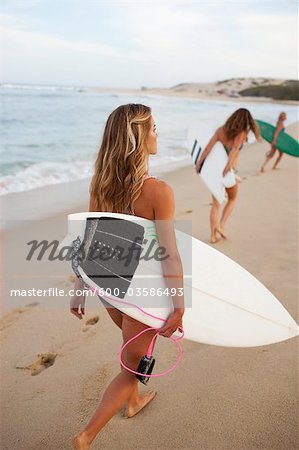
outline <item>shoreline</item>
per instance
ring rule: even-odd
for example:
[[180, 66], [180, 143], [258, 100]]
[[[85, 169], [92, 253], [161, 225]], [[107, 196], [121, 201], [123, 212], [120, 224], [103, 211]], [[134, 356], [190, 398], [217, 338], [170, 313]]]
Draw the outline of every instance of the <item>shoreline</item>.
[[[7, 229], [14, 228], [25, 221], [40, 220], [58, 216], [63, 213], [68, 214], [79, 211], [85, 203], [87, 209], [88, 208], [89, 196], [89, 185], [92, 177], [90, 177], [69, 182], [51, 184], [23, 191], [8, 193], [0, 196], [0, 209], [2, 213], [0, 221], [0, 233]], [[190, 155], [186, 155], [185, 159], [160, 166], [154, 166], [152, 169], [149, 164], [150, 174], [162, 178], [171, 176], [192, 165]], [[296, 139], [298, 140], [299, 134], [299, 122], [295, 122], [287, 126], [286, 131]], [[257, 145], [266, 147], [269, 144], [263, 140], [262, 143], [252, 142], [246, 145], [253, 148]], [[47, 209], [45, 205], [45, 198], [47, 202]], [[10, 226], [6, 226], [8, 222]]]
[[[116, 99], [104, 96], [109, 92], [115, 92], [114, 89], [100, 90], [105, 98], [100, 95], [95, 99], [96, 103], [113, 103], [114, 106], [123, 102], [133, 101], [151, 104], [152, 109], [158, 117], [158, 121], [161, 125], [162, 132], [159, 147], [158, 157], [151, 161], [150, 170], [155, 175], [159, 175], [187, 164], [192, 144], [190, 138], [199, 137], [203, 146], [206, 141], [210, 131], [225, 119], [225, 109], [229, 114], [234, 108], [245, 107], [250, 109], [254, 117], [273, 123], [279, 112], [280, 108], [279, 103], [275, 102], [271, 103], [268, 99], [262, 99], [246, 104], [246, 98], [232, 98], [221, 96], [216, 97], [195, 95], [193, 91], [186, 93], [169, 92], [171, 90], [119, 90]], [[70, 140], [62, 157], [61, 162], [51, 154], [47, 155], [47, 148], [40, 147], [38, 152], [45, 153], [44, 161], [40, 161], [33, 156], [28, 167], [22, 167], [23, 156], [20, 161], [21, 167], [13, 167], [6, 173], [4, 169], [0, 182], [1, 190], [0, 201], [6, 210], [11, 209], [5, 206], [11, 202], [16, 205], [15, 209], [19, 210], [18, 203], [15, 196], [24, 196], [24, 203], [35, 204], [31, 201], [31, 197], [38, 197], [33, 193], [40, 190], [42, 197], [45, 192], [44, 188], [48, 186], [54, 192], [54, 185], [60, 188], [64, 197], [64, 189], [69, 190], [66, 186], [78, 181], [86, 182], [91, 175], [97, 145], [93, 144], [86, 148], [86, 160], [74, 155], [73, 164], [69, 160], [68, 152], [72, 141]], [[297, 120], [297, 109], [291, 104], [285, 107], [290, 122]], [[47, 139], [56, 147], [57, 142], [50, 135]], [[177, 114], [169, 114], [163, 110], [179, 110]], [[17, 140], [16, 145], [21, 147], [22, 143]], [[100, 126], [97, 132], [100, 140]], [[61, 199], [57, 198], [58, 204], [61, 204]], [[139, 96], [134, 99], [135, 93]], [[92, 153], [90, 148], [95, 148]], [[131, 95], [123, 95], [125, 92]], [[3, 222], [0, 226], [3, 228]]]
[[[25, 191], [8, 193], [8, 194], [0, 196], [0, 208], [2, 211], [0, 222], [0, 232], [4, 230], [21, 226], [23, 221], [37, 220], [41, 220], [57, 216], [63, 213], [69, 214], [75, 212], [85, 204], [87, 209], [89, 202], [89, 186], [91, 177], [68, 182], [47, 185]], [[155, 175], [161, 178], [190, 166], [190, 157], [185, 159], [171, 164], [163, 166], [161, 170], [157, 167], [150, 171], [151, 175]], [[45, 207], [45, 199], [47, 199], [47, 211]]]

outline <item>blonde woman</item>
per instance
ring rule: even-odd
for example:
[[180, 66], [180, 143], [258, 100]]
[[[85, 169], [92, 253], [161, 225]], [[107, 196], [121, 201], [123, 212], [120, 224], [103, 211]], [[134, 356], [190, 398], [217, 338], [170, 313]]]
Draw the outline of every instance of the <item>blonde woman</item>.
[[266, 158], [260, 170], [262, 174], [265, 170], [266, 166], [271, 159], [272, 159], [276, 152], [277, 149], [278, 153], [278, 156], [274, 164], [272, 169], [274, 170], [276, 169], [278, 164], [281, 160], [283, 155], [283, 152], [282, 152], [276, 148], [276, 142], [278, 137], [280, 133], [281, 132], [285, 131], [284, 121], [288, 118], [285, 112], [281, 112], [279, 115], [276, 125], [276, 129], [273, 138], [271, 145], [270, 151], [266, 153]]
[[[174, 199], [172, 190], [166, 183], [149, 176], [147, 172], [148, 162], [148, 156], [157, 154], [157, 141], [156, 126], [149, 107], [138, 104], [127, 104], [119, 107], [109, 115], [105, 128], [102, 142], [95, 164], [95, 170], [90, 187], [90, 211], [102, 211], [132, 214], [151, 220], [155, 220], [160, 246], [166, 247], [169, 257], [162, 262], [163, 273], [168, 286], [183, 287], [182, 265], [177, 249], [173, 225], [174, 213]], [[125, 403], [126, 405], [126, 416], [131, 417], [136, 414], [153, 399], [156, 393], [152, 391], [140, 395], [138, 391], [137, 378], [127, 370], [121, 370], [108, 386], [97, 409], [82, 432], [75, 436], [73, 443], [76, 450], [88, 449], [92, 442], [100, 431]], [[140, 360], [146, 353], [155, 332], [151, 331], [142, 335], [126, 348], [123, 357], [125, 365], [136, 370]], [[107, 310], [112, 320], [121, 330], [124, 343], [137, 334], [148, 327], [110, 306]], [[181, 326], [184, 312], [184, 302], [183, 297], [173, 296], [174, 311], [170, 315], [164, 325], [159, 331], [162, 336], [169, 337]], [[75, 316], [81, 319], [84, 312], [84, 297], [78, 297], [74, 296], [71, 301], [70, 309]], [[171, 276], [166, 274], [176, 274], [175, 278]]]
[[[247, 139], [249, 131], [253, 132], [258, 139], [259, 137], [259, 131], [257, 126], [250, 113], [247, 109], [240, 108], [231, 115], [227, 120], [224, 125], [218, 128], [205, 148], [196, 165], [196, 171], [199, 172], [201, 166], [207, 156], [217, 142], [221, 142], [225, 149], [228, 155], [228, 161], [223, 173], [224, 177], [230, 169], [236, 169], [240, 150], [242, 149], [244, 143]], [[224, 227], [234, 207], [237, 198], [238, 186], [238, 182], [232, 187], [226, 189], [228, 200], [223, 210], [220, 220], [219, 221], [220, 209], [220, 204], [212, 194], [212, 205], [210, 215], [211, 237], [210, 242], [213, 244], [219, 240], [218, 235], [225, 239], [227, 238]]]

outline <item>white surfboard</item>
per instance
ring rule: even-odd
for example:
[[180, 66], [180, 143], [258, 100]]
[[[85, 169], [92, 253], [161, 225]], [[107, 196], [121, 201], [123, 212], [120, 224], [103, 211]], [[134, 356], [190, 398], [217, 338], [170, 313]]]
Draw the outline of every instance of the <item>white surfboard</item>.
[[[183, 319], [185, 337], [193, 341], [215, 345], [237, 347], [250, 347], [270, 344], [282, 341], [298, 335], [298, 325], [283, 306], [268, 289], [246, 270], [225, 255], [189, 235], [177, 230], [176, 238], [184, 269], [184, 285], [186, 309]], [[167, 288], [162, 271], [161, 263], [152, 258], [150, 261], [141, 260], [133, 275], [126, 293], [123, 297], [110, 292], [104, 298], [108, 303], [139, 321], [153, 327], [161, 328], [163, 322], [146, 314], [147, 313], [165, 320], [173, 309], [171, 296], [163, 294], [163, 290]], [[96, 212], [86, 212], [68, 215], [68, 234], [60, 244], [60, 249], [70, 246], [78, 236], [83, 241], [87, 218], [96, 219], [121, 219], [117, 229], [122, 232], [115, 231], [114, 223], [102, 232], [99, 224], [98, 240], [105, 242], [106, 237], [114, 239], [127, 245], [131, 238], [124, 237], [125, 224], [136, 224], [144, 229], [144, 243], [143, 248], [145, 252], [157, 237], [154, 222], [131, 215]], [[92, 288], [101, 288], [101, 281], [94, 282], [79, 266], [79, 271], [84, 281]], [[155, 296], [146, 295], [146, 289], [155, 289]], [[138, 295], [136, 290], [141, 287], [145, 288], [144, 295]], [[111, 274], [114, 268], [113, 264], [107, 267]], [[116, 279], [122, 283], [126, 276]], [[193, 272], [190, 273], [190, 261]], [[158, 295], [158, 290], [162, 291], [162, 295]]]
[[[228, 160], [227, 154], [223, 146], [220, 142], [217, 142], [204, 161], [199, 172], [201, 178], [211, 193], [218, 201], [221, 205], [225, 200], [225, 188], [233, 187], [236, 183], [235, 175], [231, 169], [223, 178], [223, 172]], [[191, 153], [195, 166], [199, 158], [202, 150], [197, 140], [195, 139]]]

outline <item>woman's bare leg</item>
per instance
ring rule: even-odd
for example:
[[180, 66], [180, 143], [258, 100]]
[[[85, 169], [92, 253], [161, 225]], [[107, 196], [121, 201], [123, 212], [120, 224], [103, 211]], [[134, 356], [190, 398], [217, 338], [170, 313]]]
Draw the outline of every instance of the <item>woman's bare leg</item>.
[[[128, 406], [126, 409], [125, 413], [125, 417], [128, 417], [129, 415], [128, 411], [134, 407], [135, 405], [139, 403], [141, 398], [139, 394], [138, 388], [138, 384], [136, 384], [133, 390], [131, 395], [128, 399], [127, 404], [128, 402]], [[113, 307], [106, 307], [106, 309], [111, 318], [116, 325], [122, 330], [122, 327], [123, 315], [120, 311]], [[121, 357], [125, 358], [125, 355], [126, 349], [124, 349], [123, 356]], [[121, 365], [120, 367], [121, 370], [125, 370]], [[122, 346], [123, 346], [125, 342], [124, 341]]]
[[[127, 401], [127, 405], [124, 412], [124, 417], [127, 417], [127, 411], [130, 406], [133, 406], [137, 404], [140, 400], [139, 390], [138, 387], [138, 383], [137, 383], [132, 391], [132, 392]], [[123, 350], [122, 357], [123, 361], [125, 361], [125, 355], [126, 349]], [[122, 366], [121, 364], [120, 367], [120, 371], [125, 370]], [[126, 343], [124, 342], [123, 342], [122, 346]]]
[[228, 196], [228, 200], [223, 210], [221, 218], [218, 229], [218, 231], [222, 236], [226, 238], [227, 237], [224, 231], [224, 227], [227, 220], [232, 212], [234, 206], [236, 201], [238, 189], [238, 184], [236, 184], [236, 185], [230, 188], [226, 188], [226, 189]]
[[106, 309], [109, 315], [115, 324], [122, 330], [122, 327], [123, 315], [120, 311], [113, 307], [106, 307]]
[[279, 155], [275, 162], [274, 167], [273, 165], [273, 170], [274, 170], [276, 169], [278, 164], [282, 158], [283, 154], [284, 153], [279, 151]]
[[212, 205], [210, 213], [210, 220], [211, 234], [211, 238], [210, 242], [213, 243], [217, 242], [218, 239], [217, 238], [216, 234], [219, 216], [220, 208], [220, 204], [214, 196], [212, 194]]
[[260, 171], [262, 174], [265, 170], [266, 166], [271, 159], [273, 158], [274, 154], [275, 154], [276, 148], [271, 146], [271, 150], [267, 153], [266, 158], [262, 166], [261, 167]]
[[[117, 412], [125, 402], [129, 399], [137, 385], [138, 381], [135, 375], [123, 369], [112, 381], [107, 388], [97, 409], [89, 422], [83, 431], [74, 438], [74, 448], [78, 450], [87, 450], [92, 442], [100, 431], [106, 424]], [[156, 332], [154, 330], [143, 334], [130, 345], [126, 348], [125, 364], [132, 369], [136, 369], [142, 356], [146, 353], [151, 340]], [[122, 324], [122, 330], [124, 342], [126, 342], [147, 326], [130, 318], [124, 314]], [[146, 403], [143, 396], [142, 404], [140, 409], [146, 405], [154, 396], [152, 394]]]
[[[151, 390], [147, 392], [140, 395], [138, 387], [139, 383], [136, 383], [135, 387], [133, 388], [132, 392], [127, 401], [127, 405], [124, 413], [124, 417], [129, 418], [134, 416], [155, 396], [156, 392], [152, 391]], [[122, 354], [122, 359], [125, 363], [127, 365], [126, 361], [128, 358], [127, 354], [128, 348], [125, 348]], [[140, 323], [126, 315], [127, 321], [133, 321], [133, 323]], [[122, 323], [123, 315], [117, 310], [114, 311], [115, 317], [117, 313], [122, 316], [120, 319]], [[126, 370], [121, 366], [120, 365], [121, 370]], [[154, 350], [156, 339], [153, 346]], [[122, 347], [125, 343], [125, 340], [122, 345]]]

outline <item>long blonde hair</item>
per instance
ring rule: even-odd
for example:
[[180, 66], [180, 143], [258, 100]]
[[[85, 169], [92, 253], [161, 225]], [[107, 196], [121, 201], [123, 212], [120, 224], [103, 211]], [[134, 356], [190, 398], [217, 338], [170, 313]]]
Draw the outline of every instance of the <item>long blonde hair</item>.
[[[281, 112], [279, 115], [276, 125], [280, 124], [279, 123], [284, 121], [285, 120], [286, 120], [286, 114], [285, 112]], [[285, 118], [284, 120], [283, 118], [284, 116]]]
[[95, 171], [91, 182], [89, 191], [97, 211], [102, 211], [123, 213], [133, 210], [134, 201], [139, 197], [143, 183], [143, 179], [147, 169], [147, 156], [146, 141], [150, 128], [151, 109], [147, 106], [140, 104], [128, 104], [120, 106], [111, 113], [106, 123], [102, 141], [95, 164]]
[[254, 120], [251, 114], [248, 110], [244, 108], [240, 108], [233, 113], [227, 120], [224, 125], [224, 131], [228, 139], [231, 140], [235, 138], [238, 134], [244, 131], [252, 131], [257, 139], [260, 137], [260, 134], [258, 126]]

